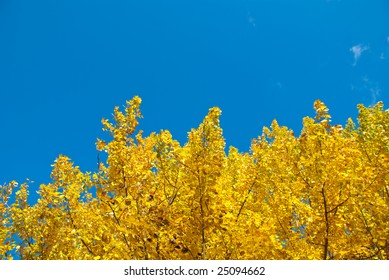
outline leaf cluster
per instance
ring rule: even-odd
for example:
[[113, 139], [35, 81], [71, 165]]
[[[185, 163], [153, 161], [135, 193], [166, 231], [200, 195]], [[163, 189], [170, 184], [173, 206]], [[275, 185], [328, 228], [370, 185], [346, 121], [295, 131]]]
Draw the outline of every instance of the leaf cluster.
[[53, 165], [51, 184], [42, 184], [39, 189], [39, 201], [33, 205], [28, 204], [28, 182], [20, 185], [14, 182], [0, 186], [0, 259], [119, 259], [363, 259], [389, 259], [389, 141], [389, 113], [380, 102], [373, 107], [359, 106], [358, 126], [350, 119], [345, 127], [332, 124], [328, 109], [322, 101], [314, 102], [315, 118], [304, 117], [302, 133], [297, 138], [292, 131], [274, 121], [270, 127], [265, 127], [261, 136], [251, 142], [250, 152], [244, 154], [231, 146], [226, 153], [225, 142], [219, 120], [222, 111], [216, 107], [212, 108], [199, 126], [188, 133], [188, 142], [181, 146], [167, 130], [144, 137], [142, 131], [137, 131], [141, 99], [137, 97], [127, 102], [123, 112], [115, 108], [112, 122], [106, 119], [102, 119], [103, 127], [111, 136], [109, 140], [97, 140], [96, 149], [107, 156], [106, 162], [100, 164], [97, 172], [82, 172], [68, 157], [60, 155]]

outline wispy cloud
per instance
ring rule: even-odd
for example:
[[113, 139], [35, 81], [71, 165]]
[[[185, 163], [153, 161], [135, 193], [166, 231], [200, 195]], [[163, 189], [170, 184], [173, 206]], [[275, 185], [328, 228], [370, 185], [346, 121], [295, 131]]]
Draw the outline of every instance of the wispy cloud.
[[359, 44], [350, 48], [350, 51], [353, 53], [354, 57], [354, 61], [353, 66], [357, 66], [356, 65], [361, 56], [363, 52], [369, 49], [369, 47], [361, 44]]
[[371, 100], [371, 104], [370, 104], [371, 106], [377, 103], [377, 98], [380, 96], [381, 90], [379, 87], [372, 87], [371, 89], [370, 87]]
[[370, 98], [370, 102], [369, 106], [372, 106], [376, 104], [381, 95], [382, 90], [381, 89], [378, 82], [372, 80], [366, 76], [365, 76], [361, 78], [361, 80], [356, 85], [354, 84], [351, 85], [351, 90], [354, 91], [359, 92], [363, 94], [367, 94]]
[[249, 12], [248, 15], [248, 19], [249, 25], [255, 28], [256, 26], [256, 21], [255, 17], [253, 17]]
[[389, 43], [389, 35], [387, 38], [387, 42]]

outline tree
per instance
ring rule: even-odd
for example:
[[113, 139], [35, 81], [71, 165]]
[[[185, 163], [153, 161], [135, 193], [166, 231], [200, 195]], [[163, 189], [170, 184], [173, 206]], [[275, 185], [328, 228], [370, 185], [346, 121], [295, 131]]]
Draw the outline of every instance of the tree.
[[32, 206], [27, 203], [29, 192], [27, 183], [19, 185], [14, 181], [0, 186], [0, 258], [43, 259], [354, 259], [389, 259], [389, 189], [388, 185], [389, 155], [389, 113], [380, 102], [373, 107], [359, 106], [358, 126], [350, 119], [346, 126], [332, 125], [328, 108], [319, 100], [314, 103], [315, 118], [304, 117], [302, 133], [297, 138], [292, 130], [281, 126], [274, 120], [270, 127], [265, 127], [261, 136], [253, 140], [248, 153], [242, 153], [232, 146], [227, 153], [219, 119], [221, 111], [218, 107], [211, 108], [199, 127], [188, 132], [188, 142], [181, 146], [167, 130], [145, 136], [136, 128], [141, 117], [140, 108], [141, 98], [136, 97], [127, 102], [123, 112], [116, 106], [114, 110], [113, 121], [102, 119], [103, 129], [111, 135], [109, 140], [97, 139], [96, 150], [107, 154], [106, 163], [99, 163], [98, 172], [83, 172], [66, 156], [60, 155], [53, 165], [50, 184], [40, 185], [38, 202]]

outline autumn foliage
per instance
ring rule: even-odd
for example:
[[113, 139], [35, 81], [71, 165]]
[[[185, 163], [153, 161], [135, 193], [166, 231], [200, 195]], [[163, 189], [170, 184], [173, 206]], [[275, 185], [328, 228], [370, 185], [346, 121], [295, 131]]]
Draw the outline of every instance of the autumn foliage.
[[188, 132], [188, 142], [181, 146], [167, 130], [144, 137], [137, 129], [140, 112], [141, 99], [136, 97], [127, 102], [123, 112], [116, 106], [112, 120], [102, 119], [103, 129], [110, 134], [109, 141], [97, 140], [97, 150], [108, 155], [106, 162], [100, 164], [97, 172], [83, 172], [66, 156], [59, 156], [53, 166], [50, 184], [40, 186], [38, 203], [31, 205], [27, 203], [29, 192], [27, 183], [19, 185], [14, 181], [0, 187], [0, 259], [143, 259], [389, 259], [389, 112], [384, 111], [382, 102], [372, 107], [359, 106], [358, 125], [350, 119], [345, 126], [333, 125], [327, 108], [320, 100], [313, 103], [317, 116], [303, 118], [303, 128], [299, 137], [286, 127], [279, 126], [276, 121], [251, 143], [250, 152], [244, 154], [231, 146], [226, 153], [225, 142], [219, 122], [221, 111], [218, 107], [211, 108], [199, 127]]

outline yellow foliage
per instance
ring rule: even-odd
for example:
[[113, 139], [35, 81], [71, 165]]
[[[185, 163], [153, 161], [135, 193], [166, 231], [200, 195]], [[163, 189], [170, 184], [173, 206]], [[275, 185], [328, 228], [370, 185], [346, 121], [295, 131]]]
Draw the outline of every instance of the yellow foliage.
[[221, 111], [218, 107], [211, 108], [201, 124], [188, 133], [188, 142], [181, 146], [167, 130], [144, 137], [142, 131], [137, 131], [141, 99], [137, 97], [127, 102], [123, 112], [115, 106], [113, 121], [102, 119], [103, 128], [113, 137], [109, 140], [97, 139], [96, 149], [107, 154], [106, 163], [99, 163], [98, 172], [82, 172], [68, 157], [60, 155], [53, 165], [50, 184], [40, 185], [38, 202], [32, 206], [27, 203], [29, 192], [27, 183], [19, 185], [14, 181], [0, 187], [0, 259], [18, 258], [23, 259], [261, 259], [389, 259], [389, 114], [380, 103], [368, 108], [359, 105], [358, 126], [350, 119], [345, 127], [330, 124], [331, 117], [325, 104], [317, 99], [314, 104], [316, 117], [304, 117], [302, 133], [297, 138], [290, 129], [279, 125], [275, 119], [269, 128], [265, 127], [261, 136], [251, 142], [250, 152], [242, 153], [232, 146], [227, 153], [219, 119]]

